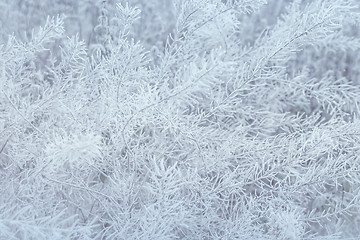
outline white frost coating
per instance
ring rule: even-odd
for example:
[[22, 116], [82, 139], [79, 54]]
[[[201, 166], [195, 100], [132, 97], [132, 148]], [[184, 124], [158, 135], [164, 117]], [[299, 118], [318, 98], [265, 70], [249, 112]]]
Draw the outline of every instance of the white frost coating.
[[353, 239], [360, 235], [359, 192], [360, 179], [359, 136], [360, 71], [359, 8], [357, 0], [298, 0], [292, 1], [268, 0], [136, 0], [118, 3], [108, 0], [90, 1], [2, 0], [0, 7], [0, 239], [155, 239], [257, 239], [261, 240], [328, 239]]

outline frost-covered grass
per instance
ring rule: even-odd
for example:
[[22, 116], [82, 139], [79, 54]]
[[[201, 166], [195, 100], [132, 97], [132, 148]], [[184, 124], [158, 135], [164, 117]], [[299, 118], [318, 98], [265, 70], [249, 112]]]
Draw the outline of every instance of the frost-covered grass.
[[[0, 5], [1, 20], [0, 73], [0, 239], [231, 239], [356, 239], [360, 237], [360, 142], [360, 77], [359, 5], [357, 0], [268, 0], [138, 0], [116, 4], [112, 1], [17, 1], [4, 0]], [[45, 15], [68, 14], [49, 17], [45, 23]]]

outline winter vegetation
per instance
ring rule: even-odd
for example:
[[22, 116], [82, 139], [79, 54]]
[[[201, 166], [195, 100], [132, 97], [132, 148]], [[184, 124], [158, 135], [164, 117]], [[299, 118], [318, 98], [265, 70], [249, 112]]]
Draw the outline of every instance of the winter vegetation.
[[358, 0], [134, 0], [127, 2], [79, 0], [0, 0], [0, 239], [122, 239], [165, 240], [170, 239], [311, 240], [360, 239], [360, 9]]

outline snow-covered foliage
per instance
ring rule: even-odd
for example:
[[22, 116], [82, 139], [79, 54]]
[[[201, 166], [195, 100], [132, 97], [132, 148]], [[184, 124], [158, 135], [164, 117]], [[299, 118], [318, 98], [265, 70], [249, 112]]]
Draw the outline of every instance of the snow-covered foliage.
[[94, 1], [65, 1], [3, 0], [0, 5], [0, 239], [13, 239], [230, 239], [292, 240], [301, 239], [358, 239], [360, 235], [360, 61], [359, 2], [354, 0], [134, 0], [129, 2], [108, 0]]

